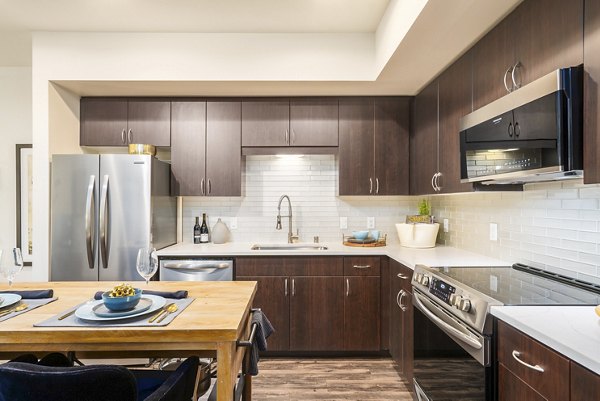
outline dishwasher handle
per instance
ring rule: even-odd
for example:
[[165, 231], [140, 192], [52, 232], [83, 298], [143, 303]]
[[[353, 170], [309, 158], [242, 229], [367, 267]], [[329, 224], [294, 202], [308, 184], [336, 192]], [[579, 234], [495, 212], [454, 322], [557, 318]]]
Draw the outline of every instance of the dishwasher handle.
[[221, 269], [231, 268], [233, 264], [229, 261], [214, 261], [209, 260], [205, 261], [174, 261], [164, 262], [162, 266], [163, 268], [180, 271], [191, 272], [204, 272], [211, 273]]

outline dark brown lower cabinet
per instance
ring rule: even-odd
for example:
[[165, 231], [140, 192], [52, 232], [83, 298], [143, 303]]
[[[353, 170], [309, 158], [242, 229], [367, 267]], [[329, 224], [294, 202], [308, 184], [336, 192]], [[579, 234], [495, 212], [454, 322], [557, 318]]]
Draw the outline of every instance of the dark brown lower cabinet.
[[325, 277], [291, 277], [290, 326], [290, 351], [338, 351], [344, 349], [344, 282], [343, 277]]
[[502, 364], [499, 364], [498, 377], [498, 384], [499, 400], [514, 401], [518, 400], [537, 401], [546, 401], [548, 400], [534, 390], [522, 380], [520, 379]]
[[397, 368], [408, 383], [412, 383], [413, 371], [413, 316], [412, 295], [411, 280], [413, 271], [407, 267], [393, 260], [390, 260], [390, 303], [391, 307], [390, 314], [390, 352], [394, 361], [396, 362]]
[[357, 276], [353, 277], [345, 277], [344, 320], [344, 349], [355, 351], [378, 351], [381, 349], [380, 340], [380, 277], [370, 276]]
[[600, 400], [600, 376], [577, 364], [571, 361], [571, 386], [570, 401], [577, 401]]
[[258, 281], [256, 296], [254, 300], [253, 307], [262, 309], [276, 330], [268, 339], [268, 351], [285, 351], [289, 350], [290, 343], [289, 328], [289, 321], [290, 317], [289, 310], [289, 277], [276, 277], [266, 276], [262, 277], [240, 276], [236, 280], [243, 281]]

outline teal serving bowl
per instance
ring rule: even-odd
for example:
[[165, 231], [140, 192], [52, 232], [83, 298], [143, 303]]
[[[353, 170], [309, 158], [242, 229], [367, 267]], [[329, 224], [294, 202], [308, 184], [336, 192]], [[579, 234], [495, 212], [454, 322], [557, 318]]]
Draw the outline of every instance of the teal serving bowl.
[[355, 239], [359, 240], [363, 240], [367, 239], [369, 232], [370, 231], [365, 230], [363, 231], [352, 231], [352, 235]]
[[109, 297], [110, 291], [104, 292], [102, 296], [103, 301], [106, 308], [112, 311], [124, 311], [129, 309], [133, 309], [139, 302], [141, 298], [142, 294], [142, 290], [136, 288], [134, 295], [129, 296], [115, 297]]

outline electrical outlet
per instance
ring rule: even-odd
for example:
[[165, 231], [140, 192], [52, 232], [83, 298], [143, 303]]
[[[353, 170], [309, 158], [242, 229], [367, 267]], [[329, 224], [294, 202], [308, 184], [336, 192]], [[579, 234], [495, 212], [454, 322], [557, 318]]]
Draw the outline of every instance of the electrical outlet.
[[449, 221], [446, 217], [444, 220], [443, 218], [443, 231], [444, 233], [448, 233], [449, 231]]
[[230, 220], [230, 229], [236, 229], [238, 228], [238, 224], [237, 217], [231, 217]]
[[497, 223], [490, 223], [490, 231], [489, 236], [491, 241], [497, 241], [498, 237], [498, 227]]
[[375, 217], [368, 217], [367, 220], [367, 229], [374, 229], [375, 227]]
[[340, 217], [340, 229], [347, 229], [348, 227], [348, 218], [346, 217]]

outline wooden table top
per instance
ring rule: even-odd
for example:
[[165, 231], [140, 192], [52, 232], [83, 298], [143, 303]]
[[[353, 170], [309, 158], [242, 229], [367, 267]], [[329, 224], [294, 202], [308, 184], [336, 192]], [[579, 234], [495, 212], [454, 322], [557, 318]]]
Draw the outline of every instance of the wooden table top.
[[136, 283], [136, 287], [160, 291], [188, 290], [190, 297], [196, 298], [187, 308], [168, 325], [163, 327], [122, 327], [114, 328], [98, 327], [33, 327], [33, 323], [38, 323], [92, 298], [96, 291], [107, 290], [121, 283], [109, 282], [50, 282], [14, 283], [11, 289], [5, 285], [0, 286], [0, 290], [16, 290], [52, 288], [58, 300], [10, 319], [0, 322], [0, 350], [9, 351], [11, 347], [18, 348], [17, 344], [28, 345], [28, 349], [42, 348], [44, 344], [77, 344], [84, 349], [106, 348], [119, 344], [124, 347], [130, 346], [135, 349], [141, 349], [146, 345], [154, 344], [152, 348], [174, 349], [183, 346], [192, 347], [202, 343], [233, 341], [240, 339], [247, 329], [247, 319], [256, 289], [256, 282], [232, 281], [208, 282], [158, 282]]

